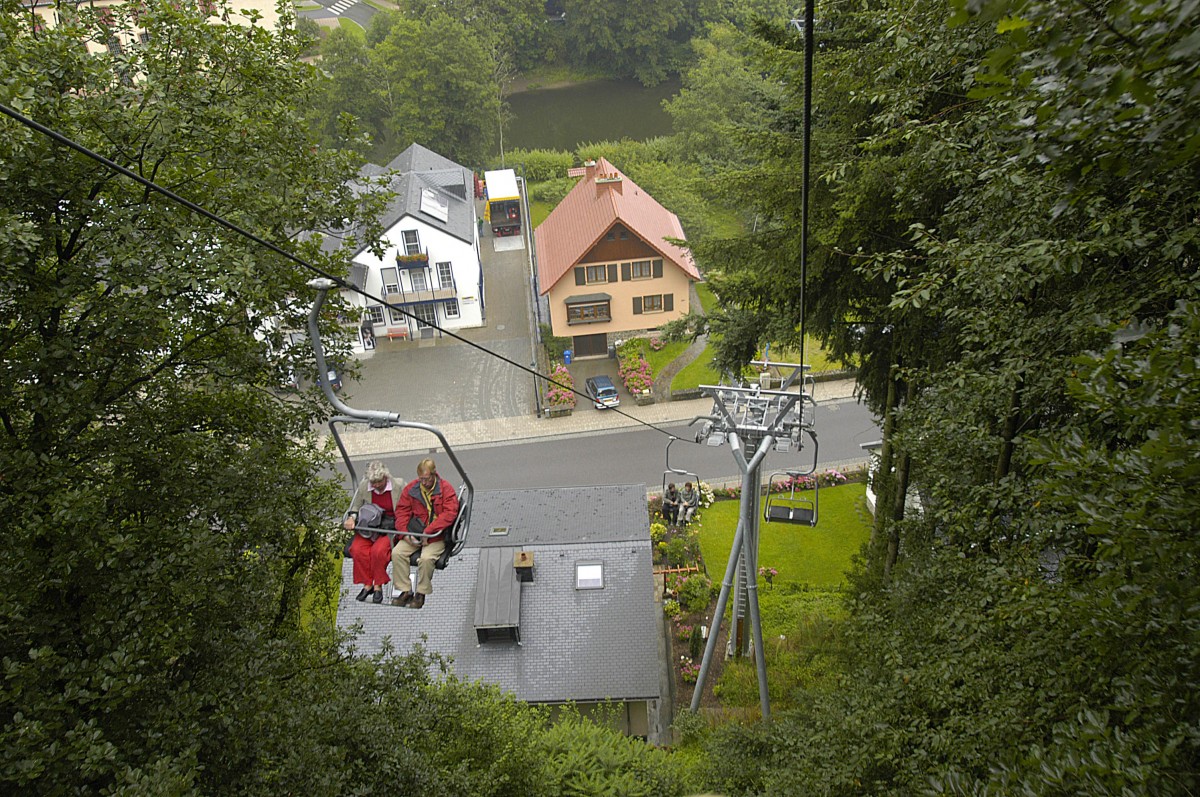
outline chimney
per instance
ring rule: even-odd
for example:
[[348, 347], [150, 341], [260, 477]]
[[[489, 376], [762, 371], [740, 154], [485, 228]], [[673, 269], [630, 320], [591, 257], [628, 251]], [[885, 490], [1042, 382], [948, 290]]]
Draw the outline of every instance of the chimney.
[[612, 190], [619, 194], [623, 194], [622, 187], [622, 178], [619, 172], [614, 171], [607, 173], [597, 173], [595, 181], [598, 195], [607, 190]]

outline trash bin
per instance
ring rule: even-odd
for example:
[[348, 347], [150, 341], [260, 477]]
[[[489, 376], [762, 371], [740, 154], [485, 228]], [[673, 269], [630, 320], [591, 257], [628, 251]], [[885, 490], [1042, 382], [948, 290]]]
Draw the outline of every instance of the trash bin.
[[564, 364], [569, 365], [572, 361], [572, 350], [567, 349], [563, 351]]
[[616, 346], [613, 344], [609, 344], [607, 352], [608, 359], [616, 359]]

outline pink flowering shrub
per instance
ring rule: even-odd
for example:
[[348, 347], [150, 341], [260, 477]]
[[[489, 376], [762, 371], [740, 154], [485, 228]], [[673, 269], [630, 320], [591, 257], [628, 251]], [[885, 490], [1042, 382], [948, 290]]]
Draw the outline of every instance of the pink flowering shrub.
[[653, 377], [649, 363], [643, 358], [640, 352], [631, 350], [628, 354], [622, 352], [618, 373], [630, 393], [636, 395], [650, 389], [653, 384]]
[[550, 371], [549, 378], [559, 385], [551, 384], [546, 394], [546, 401], [548, 406], [575, 408], [576, 396], [573, 391], [574, 385], [573, 378], [567, 368], [563, 364], [558, 364]]
[[657, 351], [661, 350], [665, 344], [663, 340], [657, 337], [652, 337], [650, 340], [650, 346], [652, 350]]

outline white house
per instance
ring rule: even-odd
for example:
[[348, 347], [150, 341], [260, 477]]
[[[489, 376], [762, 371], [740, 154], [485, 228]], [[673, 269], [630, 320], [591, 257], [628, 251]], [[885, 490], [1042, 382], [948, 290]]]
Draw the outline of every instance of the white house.
[[382, 259], [362, 245], [352, 257], [351, 282], [372, 297], [382, 297], [388, 305], [349, 291], [343, 294], [351, 307], [363, 308], [364, 321], [360, 330], [360, 344], [370, 348], [379, 337], [410, 339], [435, 335], [434, 325], [448, 330], [482, 326], [484, 314], [484, 278], [480, 261], [473, 175], [470, 170], [414, 143], [384, 168], [370, 163], [361, 170], [364, 177], [375, 178], [394, 172], [387, 186], [395, 194], [382, 219], [385, 249]]

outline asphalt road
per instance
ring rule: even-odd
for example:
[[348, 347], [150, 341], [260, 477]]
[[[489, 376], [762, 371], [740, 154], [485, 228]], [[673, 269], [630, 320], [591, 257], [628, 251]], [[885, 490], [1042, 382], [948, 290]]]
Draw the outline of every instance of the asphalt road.
[[[661, 489], [665, 469], [668, 436], [645, 427], [627, 431], [611, 431], [525, 443], [482, 444], [455, 450], [478, 490], [492, 490], [608, 484], [645, 483], [649, 489]], [[819, 471], [833, 464], [865, 460], [860, 444], [880, 439], [880, 428], [864, 405], [848, 400], [819, 405], [816, 418]], [[741, 478], [729, 446], [713, 447], [693, 444], [693, 429], [683, 424], [665, 426], [666, 431], [681, 438], [671, 445], [672, 468], [686, 469], [708, 483], [720, 483]], [[768, 454], [763, 472], [812, 463], [812, 451], [806, 447], [799, 455]], [[424, 455], [382, 456], [395, 476], [408, 480], [414, 476], [417, 463]], [[458, 478], [444, 452], [433, 453], [442, 474], [453, 483]], [[354, 461], [361, 477], [367, 458]]]

